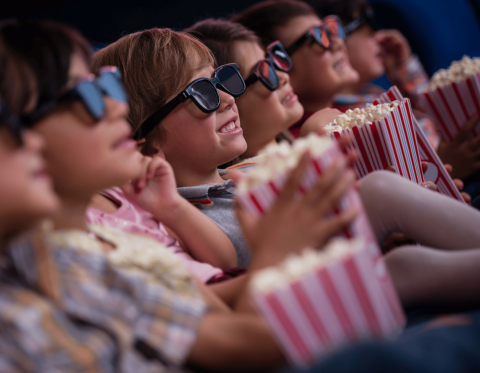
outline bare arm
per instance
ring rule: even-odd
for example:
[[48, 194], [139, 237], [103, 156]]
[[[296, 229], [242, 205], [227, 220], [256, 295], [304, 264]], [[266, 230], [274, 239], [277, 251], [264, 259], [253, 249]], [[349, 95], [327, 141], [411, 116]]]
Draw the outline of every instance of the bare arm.
[[190, 254], [197, 260], [201, 262], [206, 262], [212, 265], [223, 269], [237, 267], [237, 257], [232, 243], [222, 230], [212, 221], [205, 215], [186, 200], [182, 198], [174, 209], [170, 209], [168, 213], [158, 214], [162, 216], [154, 216], [172, 230], [185, 246]]
[[146, 161], [144, 175], [136, 181], [123, 185], [122, 189], [130, 200], [151, 213], [158, 220], [166, 225], [170, 230], [174, 232], [195, 259], [201, 262], [205, 262], [220, 268], [231, 268], [237, 265], [236, 254], [232, 243], [220, 228], [206, 216], [178, 194], [175, 181], [171, 167], [165, 160], [159, 157], [152, 158], [146, 157]]
[[188, 364], [197, 371], [200, 367], [208, 371], [241, 372], [262, 372], [278, 366], [284, 362], [284, 358], [280, 350], [267, 327], [258, 315], [252, 314], [231, 314], [211, 313], [206, 315], [201, 322], [197, 331], [197, 338], [189, 357]]

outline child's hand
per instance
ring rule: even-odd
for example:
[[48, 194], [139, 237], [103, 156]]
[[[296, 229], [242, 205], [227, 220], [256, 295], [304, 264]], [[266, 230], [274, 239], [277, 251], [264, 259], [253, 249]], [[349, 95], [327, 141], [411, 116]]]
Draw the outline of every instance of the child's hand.
[[410, 46], [406, 38], [397, 30], [393, 29], [391, 30], [380, 30], [375, 33], [375, 40], [381, 45], [383, 52], [383, 57], [385, 69], [387, 73], [392, 72], [401, 66], [412, 54]]
[[175, 178], [171, 167], [166, 160], [158, 156], [150, 157], [145, 156], [143, 160], [143, 170], [142, 174], [138, 179], [125, 184], [121, 188], [129, 200], [146, 210], [150, 212], [158, 219], [162, 221], [162, 215], [167, 214], [177, 207], [182, 200], [181, 196], [177, 193]]
[[[470, 195], [462, 191], [464, 187], [464, 184], [462, 180], [458, 179], [452, 179], [454, 184], [459, 191], [465, 202], [469, 205], [471, 204], [471, 199]], [[444, 166], [446, 170], [449, 174], [451, 174], [453, 170], [452, 166], [449, 164], [444, 164]]]
[[352, 186], [355, 180], [355, 175], [348, 167], [348, 161], [344, 158], [340, 159], [326, 171], [315, 185], [304, 195], [297, 198], [296, 194], [299, 189], [301, 177], [304, 173], [307, 165], [311, 160], [311, 155], [307, 152], [302, 157], [297, 167], [289, 177], [271, 209], [259, 218], [255, 218], [237, 205], [237, 215], [248, 243], [257, 256], [267, 257], [268, 265], [272, 265], [282, 260], [290, 253], [297, 252], [308, 246], [318, 248], [325, 244], [327, 240], [351, 223], [357, 213], [353, 208], [339, 215], [330, 216], [333, 209], [344, 195]]
[[441, 141], [437, 150], [439, 156], [443, 162], [449, 164], [453, 167], [453, 171], [451, 173], [452, 178], [465, 179], [480, 170], [480, 135], [471, 140], [467, 140], [473, 128], [479, 123], [479, 118], [475, 117], [467, 122], [460, 130], [454, 140], [450, 143], [448, 143]]
[[[318, 130], [330, 123], [340, 115], [343, 113], [337, 109], [330, 108], [327, 108], [319, 110], [309, 117], [302, 126], [300, 132], [301, 137], [308, 135], [310, 133], [318, 133]], [[321, 133], [322, 135], [325, 133]]]

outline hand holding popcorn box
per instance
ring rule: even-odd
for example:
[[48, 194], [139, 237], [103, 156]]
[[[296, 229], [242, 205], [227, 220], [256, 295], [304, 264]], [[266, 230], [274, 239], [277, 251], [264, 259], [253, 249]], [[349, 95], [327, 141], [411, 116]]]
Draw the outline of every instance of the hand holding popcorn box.
[[[443, 137], [447, 142], [451, 142], [458, 133], [460, 128], [470, 119], [480, 115], [480, 58], [471, 59], [465, 55], [461, 61], [454, 61], [447, 70], [442, 69], [435, 73], [431, 79], [429, 84], [421, 94], [421, 98], [432, 116], [435, 118]], [[480, 135], [480, 128], [478, 126], [472, 130], [472, 134], [476, 136]]]
[[[421, 161], [427, 162], [429, 166], [427, 172], [424, 176], [426, 180], [434, 182], [437, 185], [439, 193], [455, 199], [465, 204], [465, 202], [439, 157], [423, 132], [415, 117], [412, 116], [414, 128], [416, 134], [420, 157]], [[378, 99], [374, 101], [374, 104], [388, 103], [403, 99], [402, 95], [396, 86], [393, 86], [386, 92], [381, 95]]]
[[352, 144], [359, 156], [359, 160], [353, 166], [359, 179], [376, 170], [384, 170], [391, 166], [395, 167], [396, 173], [405, 178], [419, 184], [425, 181], [424, 180], [413, 122], [413, 117], [409, 99], [373, 106], [372, 104], [363, 109], [346, 110], [345, 114], [339, 115], [333, 122], [325, 126], [325, 130], [335, 139], [347, 135], [352, 139]]
[[[343, 233], [346, 238], [359, 238], [363, 244], [355, 244], [355, 250], [358, 262], [353, 263], [352, 255], [345, 261], [330, 261], [317, 272], [309, 269], [305, 271], [297, 266], [299, 276], [292, 283], [278, 289], [266, 291], [253, 291], [253, 299], [259, 311], [265, 316], [280, 344], [293, 363], [303, 365], [310, 363], [313, 359], [344, 343], [361, 338], [390, 335], [404, 326], [405, 318], [369, 223], [356, 190], [351, 188], [342, 199], [333, 213], [340, 213], [355, 206], [360, 212], [357, 217]], [[271, 207], [286, 180], [288, 171], [294, 168], [304, 151], [309, 149], [312, 153], [313, 158], [302, 179], [300, 192], [310, 189], [326, 169], [333, 164], [336, 159], [343, 156], [337, 143], [330, 138], [312, 135], [298, 140], [291, 145], [285, 143], [275, 144], [268, 147], [260, 154], [258, 164], [238, 186], [238, 200], [242, 207], [255, 216], [261, 215]], [[358, 278], [369, 272], [368, 285], [359, 282]], [[311, 259], [319, 253], [308, 252], [306, 262], [317, 262]], [[353, 281], [347, 276], [358, 276]], [[295, 264], [288, 264], [291, 271]]]
[[[367, 247], [362, 240], [335, 239], [322, 251], [307, 249], [299, 256], [288, 258], [280, 267], [266, 269], [256, 275], [251, 282], [251, 292], [255, 307], [263, 315], [286, 356], [292, 364], [302, 366], [309, 365], [317, 359], [340, 347], [356, 341], [373, 338], [386, 338], [394, 336], [400, 332], [405, 322], [404, 316], [399, 306], [393, 308], [389, 306], [389, 300], [382, 290], [379, 277], [386, 275], [386, 269], [383, 262], [375, 267], [369, 257]], [[393, 288], [390, 297], [396, 298]]]

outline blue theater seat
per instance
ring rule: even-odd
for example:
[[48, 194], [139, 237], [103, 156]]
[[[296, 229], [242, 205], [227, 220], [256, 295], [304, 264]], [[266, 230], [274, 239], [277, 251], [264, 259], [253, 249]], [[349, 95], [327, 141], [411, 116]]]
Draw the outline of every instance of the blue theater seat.
[[448, 67], [452, 61], [460, 59], [463, 55], [480, 56], [480, 22], [479, 18], [480, 0], [368, 0], [374, 9], [380, 25], [386, 28], [397, 28], [408, 38], [414, 52], [419, 56], [430, 76], [439, 69]]

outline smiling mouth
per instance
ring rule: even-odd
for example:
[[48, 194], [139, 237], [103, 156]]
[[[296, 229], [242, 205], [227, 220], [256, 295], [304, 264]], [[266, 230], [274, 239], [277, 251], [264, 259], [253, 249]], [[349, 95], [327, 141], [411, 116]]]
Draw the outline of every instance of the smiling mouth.
[[222, 127], [218, 132], [221, 133], [225, 133], [229, 132], [234, 131], [237, 127], [234, 121], [232, 121], [223, 126]]
[[336, 70], [340, 70], [344, 67], [346, 66], [346, 61], [343, 59], [340, 60], [333, 65], [333, 69]]

